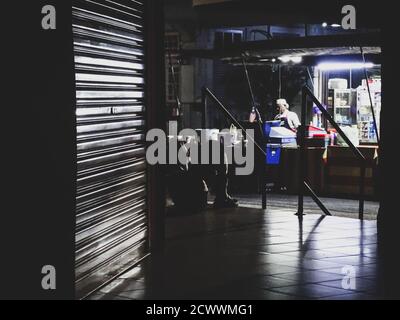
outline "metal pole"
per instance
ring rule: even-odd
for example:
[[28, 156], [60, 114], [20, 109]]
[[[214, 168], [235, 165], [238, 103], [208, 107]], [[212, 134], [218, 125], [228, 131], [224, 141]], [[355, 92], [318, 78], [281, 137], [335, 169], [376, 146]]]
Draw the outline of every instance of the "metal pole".
[[242, 56], [242, 61], [245, 72], [246, 77], [250, 93], [252, 101], [252, 106], [256, 113], [257, 120], [258, 124], [259, 132], [260, 130], [260, 135], [263, 136], [263, 130], [262, 126], [263, 124], [260, 113], [256, 105], [255, 97], [254, 94], [250, 80], [250, 79], [245, 58], [246, 57]]
[[281, 66], [279, 63], [278, 68], [278, 78], [279, 76], [278, 83], [279, 87], [278, 88], [278, 98], [281, 98]]
[[171, 52], [168, 52], [168, 56], [170, 69], [172, 78], [172, 82], [174, 95], [175, 97], [176, 105], [178, 112], [179, 117], [181, 114], [181, 102], [178, 94], [177, 83], [174, 66], [173, 67]]
[[320, 103], [311, 92], [308, 87], [303, 87], [303, 91], [308, 95], [310, 96], [314, 104], [319, 108], [326, 118], [332, 125], [342, 137], [359, 160], [360, 162], [360, 168], [359, 191], [360, 192], [359, 199], [359, 218], [363, 220], [364, 209], [365, 187], [366, 162], [366, 160], [364, 156], [356, 146], [352, 143], [341, 129], [337, 124], [332, 117], [323, 107]]
[[262, 200], [262, 209], [264, 209], [264, 211], [267, 207], [267, 199], [266, 184], [265, 169], [264, 165], [263, 167], [262, 165], [262, 170], [263, 170], [261, 179], [262, 181]]
[[331, 214], [327, 208], [326, 208], [322, 202], [315, 193], [309, 185], [304, 181], [304, 186], [308, 192], [309, 192], [311, 197], [314, 201], [325, 214], [331, 216]]
[[350, 89], [352, 89], [352, 70], [350, 67], [349, 74], [349, 79]]
[[266, 156], [266, 152], [252, 136], [246, 134], [246, 130], [235, 118], [225, 106], [218, 99], [208, 88], [204, 88], [207, 95], [216, 105], [233, 123], [236, 127], [240, 128], [245, 136], [252, 141], [259, 150], [264, 156]]
[[359, 219], [362, 220], [363, 220], [364, 214], [364, 208], [365, 188], [365, 181], [366, 169], [366, 165], [365, 161], [361, 161], [360, 170], [360, 181], [359, 190], [360, 194], [359, 203]]
[[[366, 69], [364, 65], [364, 75], [366, 82], [368, 92], [369, 96], [371, 110], [373, 118], [374, 124], [374, 129], [376, 134], [378, 146], [380, 141], [379, 136], [376, 119], [372, 98], [370, 90], [370, 86], [369, 86], [367, 70]], [[360, 49], [364, 64], [366, 63], [365, 57], [364, 54], [363, 49], [361, 46]]]
[[202, 128], [205, 129], [206, 129], [207, 121], [207, 98], [206, 89], [204, 86], [202, 89], [202, 109], [203, 107], [202, 114]]
[[301, 125], [299, 128], [299, 133], [298, 138], [299, 136], [300, 154], [299, 169], [298, 194], [299, 192], [298, 201], [298, 211], [296, 214], [301, 220], [304, 212], [304, 190], [305, 170], [306, 166], [305, 159], [305, 131], [306, 114], [307, 96], [307, 92], [304, 86], [302, 92], [302, 100], [301, 121]]
[[311, 74], [309, 67], [306, 67], [307, 72], [311, 83], [314, 89], [315, 89], [314, 86], [314, 82], [312, 77]]
[[244, 67], [246, 78], [248, 85], [252, 101], [253, 107], [256, 107], [255, 98], [252, 88], [250, 80], [246, 63], [244, 57], [242, 57], [242, 62]]
[[[239, 128], [242, 130], [244, 136], [253, 142], [259, 151], [263, 156], [264, 160], [266, 156], [266, 151], [260, 145], [251, 135], [246, 135], [246, 130], [235, 118], [230, 112], [207, 87], [204, 87], [203, 90], [204, 97], [203, 98], [205, 102], [209, 97], [215, 104], [225, 115], [228, 118]], [[263, 166], [262, 167], [261, 180], [263, 185], [262, 188], [262, 205], [263, 209], [266, 209], [266, 203], [265, 182], [265, 170]]]
[[349, 139], [339, 126], [334, 120], [333, 118], [326, 110], [316, 98], [308, 87], [304, 86], [302, 89], [306, 91], [306, 95], [310, 96], [310, 97], [312, 101], [319, 109], [328, 121], [336, 130], [342, 137], [343, 139], [348, 145], [352, 151], [358, 158], [359, 159], [365, 161], [365, 158], [359, 150]]

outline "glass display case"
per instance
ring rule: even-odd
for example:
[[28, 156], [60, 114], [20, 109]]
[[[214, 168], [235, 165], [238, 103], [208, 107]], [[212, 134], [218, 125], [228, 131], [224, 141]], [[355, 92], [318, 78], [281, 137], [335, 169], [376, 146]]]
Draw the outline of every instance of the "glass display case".
[[[357, 90], [357, 121], [359, 132], [359, 136], [360, 142], [367, 143], [376, 143], [377, 139], [371, 107], [371, 103], [367, 87], [364, 82]], [[370, 80], [370, 88], [371, 98], [374, 110], [377, 125], [378, 133], [380, 129], [379, 126], [380, 122], [381, 100], [381, 90], [380, 79], [378, 80]]]
[[328, 112], [332, 115], [334, 119], [339, 125], [343, 126], [347, 125], [348, 126], [357, 125], [357, 109], [356, 90], [352, 89], [329, 89], [328, 98]]

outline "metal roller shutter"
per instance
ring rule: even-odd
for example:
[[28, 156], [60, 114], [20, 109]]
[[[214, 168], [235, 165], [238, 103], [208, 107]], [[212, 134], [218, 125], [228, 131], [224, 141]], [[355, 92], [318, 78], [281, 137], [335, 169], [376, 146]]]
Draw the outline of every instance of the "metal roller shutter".
[[95, 0], [80, 0], [73, 2], [73, 27], [76, 83], [77, 148], [78, 160], [76, 223], [76, 254], [75, 261], [77, 298], [81, 297], [119, 272], [125, 267], [138, 261], [147, 254], [146, 177], [145, 142], [144, 58], [143, 1], [129, 0]]

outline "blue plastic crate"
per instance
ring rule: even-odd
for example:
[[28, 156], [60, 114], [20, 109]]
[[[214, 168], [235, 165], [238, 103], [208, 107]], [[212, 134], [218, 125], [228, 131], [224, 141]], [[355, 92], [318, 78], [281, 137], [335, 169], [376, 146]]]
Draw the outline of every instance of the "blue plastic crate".
[[271, 165], [279, 165], [280, 161], [281, 151], [281, 145], [277, 144], [267, 144], [266, 151], [266, 164]]

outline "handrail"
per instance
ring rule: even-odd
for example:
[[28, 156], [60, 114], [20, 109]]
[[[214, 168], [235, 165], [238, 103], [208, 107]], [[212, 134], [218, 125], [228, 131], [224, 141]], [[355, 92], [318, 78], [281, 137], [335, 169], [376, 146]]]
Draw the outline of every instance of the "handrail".
[[[326, 215], [331, 215], [330, 211], [325, 206], [305, 180], [307, 168], [305, 158], [305, 127], [307, 111], [307, 97], [310, 97], [312, 101], [318, 108], [325, 117], [342, 137], [359, 160], [361, 164], [360, 185], [359, 219], [363, 219], [364, 207], [364, 186], [366, 166], [365, 164], [366, 160], [364, 156], [360, 151], [350, 140], [328, 112], [322, 105], [307, 86], [304, 86], [302, 90], [302, 111], [301, 120], [302, 124], [299, 129], [300, 160], [299, 181], [299, 188], [298, 211], [296, 214], [302, 219], [304, 208], [304, 190], [307, 190], [311, 197], [320, 208]], [[203, 86], [202, 93], [203, 112], [202, 119], [203, 126], [205, 129], [207, 122], [207, 98], [210, 98], [223, 113], [228, 118], [239, 128], [242, 129], [244, 135], [246, 136], [246, 131], [243, 127], [215, 95], [211, 91], [209, 88]], [[267, 154], [264, 149], [249, 135], [249, 137], [259, 150], [265, 155]], [[264, 204], [265, 199], [263, 199]]]
[[305, 90], [307, 95], [311, 98], [312, 102], [317, 106], [324, 116], [331, 124], [335, 129], [342, 137], [352, 150], [355, 155], [359, 158], [359, 160], [365, 161], [365, 158], [359, 150], [349, 139], [332, 117], [329, 113], [322, 105], [307, 86], [303, 86], [303, 90]]
[[203, 128], [205, 128], [206, 124], [207, 102], [207, 97], [211, 98], [211, 99], [223, 113], [223, 114], [233, 122], [235, 126], [241, 129], [244, 136], [249, 138], [261, 152], [265, 155], [266, 155], [266, 151], [259, 145], [251, 135], [246, 136], [246, 131], [243, 127], [235, 118], [229, 111], [215, 95], [211, 92], [209, 88], [205, 87], [203, 87], [203, 91], [202, 95], [203, 105], [204, 110], [203, 111], [203, 116], [202, 120], [203, 124]]
[[[202, 127], [206, 129], [207, 121], [207, 98], [210, 98], [223, 113], [227, 117], [239, 128], [242, 129], [243, 137], [250, 139], [261, 153], [266, 157], [266, 150], [259, 145], [251, 135], [247, 135], [245, 129], [235, 118], [216, 96], [212, 93], [210, 89], [206, 87], [202, 87], [202, 104], [203, 108], [202, 113]], [[262, 194], [263, 196], [262, 201], [262, 205], [263, 209], [266, 209], [267, 202], [265, 193], [263, 190]], [[259, 176], [262, 182], [262, 188], [264, 188], [265, 176], [265, 171], [264, 168]], [[261, 131], [263, 130], [259, 122], [259, 127]]]
[[299, 189], [298, 214], [300, 217], [303, 213], [304, 184], [308, 190], [309, 190], [313, 198], [325, 213], [326, 215], [327, 213], [320, 205], [318, 197], [313, 193], [311, 188], [305, 183], [305, 177], [307, 169], [305, 159], [305, 127], [307, 111], [307, 98], [308, 96], [318, 108], [324, 116], [348, 145], [360, 162], [360, 177], [359, 188], [360, 192], [359, 205], [359, 219], [363, 219], [364, 209], [364, 196], [365, 192], [364, 187], [366, 167], [366, 160], [364, 156], [360, 151], [350, 140], [328, 112], [322, 105], [307, 86], [304, 86], [302, 90], [302, 125], [300, 128], [300, 147], [301, 151], [300, 160], [300, 171]]

